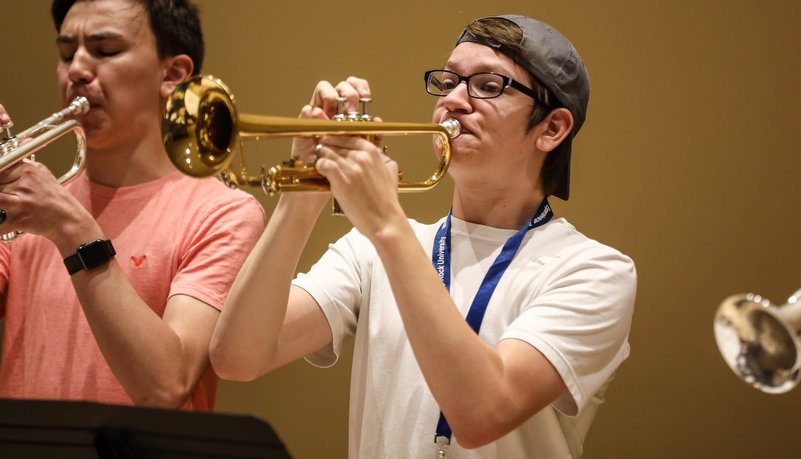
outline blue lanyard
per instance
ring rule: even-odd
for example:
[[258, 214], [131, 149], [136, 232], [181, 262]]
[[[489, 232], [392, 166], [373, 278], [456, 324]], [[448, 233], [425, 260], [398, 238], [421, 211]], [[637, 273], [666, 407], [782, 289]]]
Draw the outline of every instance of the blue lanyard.
[[[544, 225], [553, 217], [553, 212], [546, 198], [543, 200], [533, 218], [505, 243], [501, 252], [493, 263], [482, 282], [468, 312], [466, 320], [475, 333], [478, 334], [487, 306], [494, 291], [502, 276], [508, 267], [519, 248], [528, 230]], [[432, 261], [447, 290], [450, 292], [451, 265], [450, 261], [451, 243], [451, 212], [449, 212], [447, 219], [443, 222], [436, 234], [432, 255]], [[452, 434], [451, 430], [442, 412], [441, 411], [435, 437], [445, 437], [449, 440]]]

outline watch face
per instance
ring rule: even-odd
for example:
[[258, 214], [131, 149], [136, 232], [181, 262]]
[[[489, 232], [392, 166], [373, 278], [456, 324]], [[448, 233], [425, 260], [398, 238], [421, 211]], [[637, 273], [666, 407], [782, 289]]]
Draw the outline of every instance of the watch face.
[[109, 240], [95, 240], [79, 247], [77, 253], [85, 270], [90, 270], [106, 263], [116, 254]]

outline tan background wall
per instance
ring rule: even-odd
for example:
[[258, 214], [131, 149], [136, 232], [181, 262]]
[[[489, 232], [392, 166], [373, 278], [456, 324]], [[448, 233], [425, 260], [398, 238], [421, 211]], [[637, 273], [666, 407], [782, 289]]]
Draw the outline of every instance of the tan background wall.
[[[712, 335], [712, 318], [719, 303], [730, 294], [753, 290], [780, 304], [801, 284], [799, 232], [801, 225], [801, 157], [796, 137], [801, 101], [797, 75], [801, 74], [801, 3], [794, 1], [586, 1], [400, 2], [200, 0], [208, 48], [205, 72], [223, 78], [235, 92], [242, 112], [295, 117], [319, 79], [340, 80], [352, 74], [370, 79], [374, 94], [373, 113], [391, 121], [428, 122], [434, 101], [423, 92], [422, 72], [442, 65], [462, 27], [474, 17], [511, 12], [533, 16], [552, 24], [572, 40], [586, 62], [593, 86], [588, 121], [574, 145], [572, 200], [554, 202], [556, 211], [589, 235], [635, 258], [640, 278], [629, 360], [622, 365], [586, 441], [586, 458], [765, 457], [794, 456], [801, 390], [778, 396], [765, 395], [741, 383], [721, 360]], [[347, 359], [331, 369], [321, 370], [300, 362], [250, 383], [221, 383], [218, 411], [256, 414], [271, 423], [298, 458], [346, 457], [348, 363]], [[54, 35], [45, 0], [6, 0], [2, 1], [0, 102], [7, 106], [19, 128], [33, 124], [57, 108]], [[410, 216], [430, 222], [447, 211], [452, 184], [446, 183], [431, 193], [402, 197]], [[350, 227], [346, 220], [323, 215], [300, 268], [305, 270], [327, 245]], [[275, 201], [254, 191], [269, 211]]]

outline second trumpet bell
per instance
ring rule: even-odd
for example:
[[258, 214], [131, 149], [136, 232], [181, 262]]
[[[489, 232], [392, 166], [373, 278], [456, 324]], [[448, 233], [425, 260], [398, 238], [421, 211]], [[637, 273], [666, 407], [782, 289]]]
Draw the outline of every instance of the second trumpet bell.
[[779, 394], [793, 389], [799, 383], [799, 368], [801, 368], [801, 343], [798, 333], [801, 323], [801, 289], [793, 294], [785, 305], [776, 306], [766, 299], [754, 294], [733, 295], [722, 302], [717, 311], [714, 321], [715, 338], [722, 356], [730, 368], [746, 383], [766, 393]]

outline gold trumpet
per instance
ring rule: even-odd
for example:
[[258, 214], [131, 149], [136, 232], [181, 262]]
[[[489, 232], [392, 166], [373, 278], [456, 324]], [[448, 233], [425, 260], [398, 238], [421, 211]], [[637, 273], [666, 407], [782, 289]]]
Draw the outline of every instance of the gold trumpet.
[[[83, 169], [86, 149], [86, 139], [82, 125], [74, 120], [67, 120], [68, 117], [86, 113], [91, 106], [85, 97], [76, 97], [67, 108], [54, 114], [15, 136], [11, 135], [10, 129], [13, 125], [12, 121], [0, 127], [6, 131], [6, 136], [0, 144], [0, 171], [3, 171], [27, 157], [31, 157], [38, 151], [70, 131], [75, 135], [77, 144], [76, 155], [71, 169], [57, 180], [60, 184], [65, 185], [74, 179]], [[25, 233], [20, 231], [0, 235], [0, 241], [7, 243], [12, 242]], [[27, 139], [33, 139], [27, 142], [23, 142]]]
[[[436, 185], [445, 174], [451, 158], [451, 139], [457, 137], [461, 128], [458, 120], [450, 119], [441, 125], [381, 122], [377, 123], [361, 123], [373, 119], [365, 113], [338, 114], [334, 120], [301, 119], [243, 114], [237, 112], [233, 95], [223, 82], [210, 75], [193, 77], [178, 86], [168, 100], [162, 123], [162, 138], [170, 159], [179, 170], [191, 176], [205, 177], [217, 174], [223, 182], [233, 187], [248, 186], [260, 186], [269, 196], [282, 192], [330, 192], [329, 183], [313, 166], [295, 158], [270, 168], [263, 167], [259, 176], [249, 176], [245, 164], [244, 141], [292, 137], [316, 137], [326, 135], [355, 135], [366, 136], [425, 134], [438, 136], [442, 145], [442, 153], [439, 165], [430, 177], [422, 181], [403, 182], [399, 177], [398, 191], [425, 191]], [[236, 140], [240, 141], [241, 169], [239, 175], [231, 166]], [[363, 107], [370, 100], [362, 100]]]

